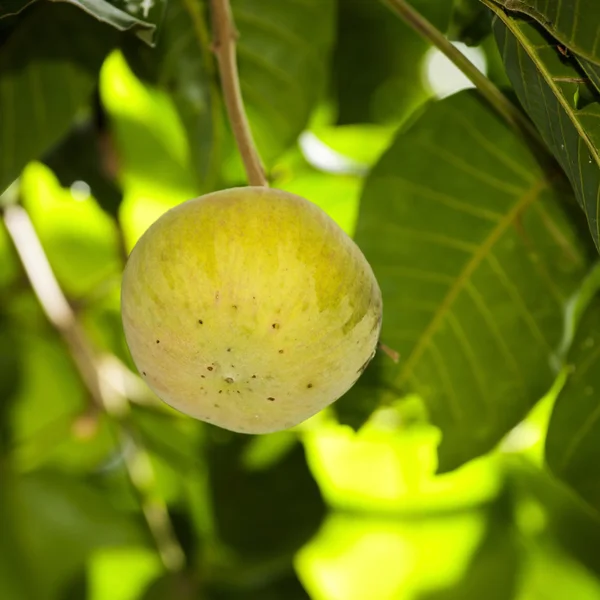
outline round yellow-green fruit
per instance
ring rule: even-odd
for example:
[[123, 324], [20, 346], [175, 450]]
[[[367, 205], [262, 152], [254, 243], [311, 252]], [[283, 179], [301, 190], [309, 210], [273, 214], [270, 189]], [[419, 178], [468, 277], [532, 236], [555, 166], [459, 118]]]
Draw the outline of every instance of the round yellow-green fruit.
[[126, 340], [134, 362], [147, 384], [165, 403], [187, 415], [232, 431], [255, 434], [272, 432], [296, 426], [336, 400], [352, 387], [376, 351], [382, 320], [382, 295], [371, 267], [353, 240], [319, 207], [298, 195], [262, 187], [242, 187], [211, 193], [183, 203], [165, 213], [142, 235], [128, 259], [122, 282], [122, 316]]

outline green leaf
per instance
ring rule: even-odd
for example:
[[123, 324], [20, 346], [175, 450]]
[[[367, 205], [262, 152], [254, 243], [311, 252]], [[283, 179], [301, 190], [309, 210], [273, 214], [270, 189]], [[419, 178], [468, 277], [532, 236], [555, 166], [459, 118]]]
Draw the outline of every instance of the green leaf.
[[143, 544], [147, 542], [137, 519], [111, 506], [109, 498], [85, 483], [56, 472], [47, 470], [24, 475], [15, 481], [14, 490], [15, 508], [14, 517], [18, 533], [28, 555], [36, 566], [35, 577], [44, 591], [44, 598], [51, 600], [78, 572], [93, 551], [99, 548]]
[[335, 5], [334, 0], [305, 0], [301, 2], [282, 2], [278, 0], [231, 0], [235, 24], [239, 32], [237, 47], [241, 89], [253, 133], [260, 152], [266, 164], [270, 165], [282, 152], [294, 142], [306, 125], [311, 112], [323, 92], [328, 72], [329, 58], [334, 39]]
[[73, 296], [82, 296], [91, 292], [112, 275], [120, 275], [122, 267], [119, 252], [119, 237], [114, 221], [103, 211], [92, 197], [84, 193], [80, 196], [61, 187], [53, 173], [46, 167], [38, 163], [32, 163], [22, 172], [21, 183], [21, 190], [23, 205], [27, 209], [58, 280], [65, 292]]
[[116, 38], [108, 28], [71, 6], [45, 3], [34, 7], [11, 36], [0, 48], [0, 175], [0, 192], [13, 182], [27, 163], [41, 156], [67, 132], [79, 110], [88, 102], [101, 64]]
[[91, 193], [107, 213], [114, 217], [118, 216], [118, 211], [122, 198], [122, 192], [105, 170], [101, 150], [101, 144], [100, 133], [91, 121], [86, 121], [82, 123], [77, 123], [63, 140], [43, 157], [43, 162], [54, 172], [62, 186], [68, 188], [78, 181], [82, 181], [90, 186]]
[[447, 471], [491, 449], [549, 389], [556, 375], [556, 355], [563, 331], [563, 306], [587, 270], [587, 257], [565, 215], [555, 189], [521, 140], [470, 90], [431, 105], [407, 131], [402, 131], [368, 177], [363, 193], [356, 238], [373, 267], [383, 292], [384, 310], [382, 341], [400, 353], [399, 365], [386, 361], [383, 376], [388, 386], [413, 390], [424, 399], [434, 424], [441, 428], [443, 437], [439, 452], [439, 470]]
[[600, 370], [598, 366], [600, 359], [600, 339], [597, 334], [600, 330], [600, 298], [597, 297], [588, 308], [582, 319], [568, 356], [571, 373], [557, 399], [550, 423], [546, 443], [546, 458], [549, 466], [556, 475], [571, 486], [585, 500], [600, 512], [600, 483], [593, 467], [600, 458], [600, 447], [597, 442], [600, 431], [600, 413], [598, 401], [600, 390]]
[[568, 177], [579, 203], [587, 216], [590, 230], [596, 246], [600, 248], [598, 216], [598, 197], [600, 193], [600, 103], [593, 93], [589, 93], [591, 100], [584, 106], [579, 105], [578, 98], [587, 85], [581, 82], [581, 73], [574, 65], [574, 59], [566, 59], [557, 51], [555, 43], [535, 25], [509, 16], [500, 9], [495, 8], [494, 31], [510, 79], [521, 103], [539, 130], [544, 140]]
[[600, 93], [600, 66], [578, 56], [578, 61], [581, 66], [584, 70], [587, 75], [598, 92]]
[[19, 536], [14, 518], [16, 507], [14, 493], [14, 475], [3, 460], [0, 464], [0, 525], [2, 533], [0, 537], [0, 596], [8, 600], [41, 600], [49, 597], [43, 595], [40, 584], [31, 574], [35, 564], [31, 561]]
[[[292, 572], [285, 576], [272, 582], [265, 583], [263, 582], [257, 585], [246, 588], [231, 588], [229, 589], [225, 586], [208, 586], [208, 600], [255, 600], [259, 598], [263, 600], [311, 600], [307, 593], [298, 579], [295, 574]], [[163, 600], [168, 600], [167, 596]]]
[[169, 94], [178, 112], [186, 134], [191, 154], [191, 159], [201, 191], [205, 192], [214, 190], [221, 163], [223, 138], [222, 105], [217, 90], [209, 36], [202, 5], [192, 0], [171, 0], [166, 11], [165, 18], [161, 26], [161, 34], [154, 49], [130, 37], [126, 39], [123, 46], [123, 53], [130, 67], [139, 78]]
[[[295, 551], [317, 531], [324, 513], [324, 507], [319, 490], [307, 466], [302, 445], [297, 443], [280, 456], [278, 461], [267, 469], [256, 469], [244, 465], [243, 455], [249, 450], [251, 437], [213, 431], [215, 441], [209, 445], [207, 456], [212, 497], [212, 503], [219, 539], [233, 550], [238, 557], [254, 561], [269, 559], [288, 564]], [[252, 579], [260, 578], [260, 568], [255, 573], [246, 575]]]
[[517, 11], [529, 15], [542, 25], [555, 38], [562, 44], [574, 52], [587, 59], [600, 65], [600, 32], [598, 28], [597, 10], [598, 6], [596, 0], [577, 0], [570, 2], [539, 0], [491, 0], [510, 11]]
[[475, 46], [480, 44], [491, 32], [491, 21], [489, 13], [483, 4], [478, 0], [454, 0], [452, 16], [448, 30], [448, 37], [453, 40], [461, 41], [469, 46]]
[[[139, 37], [149, 44], [153, 44], [157, 26], [161, 22], [166, 6], [166, 0], [153, 0], [149, 2], [131, 3], [124, 0], [61, 0], [77, 6], [97, 19], [108, 24], [119, 31], [133, 30]], [[142, 18], [138, 18], [140, 13]]]
[[5, 0], [0, 7], [0, 19], [18, 14], [30, 5], [38, 0]]
[[109, 117], [119, 162], [119, 180], [124, 196], [119, 212], [120, 222], [128, 247], [132, 247], [142, 233], [164, 212], [175, 205], [198, 195], [198, 187], [196, 175], [192, 167], [185, 129], [171, 99], [166, 93], [140, 81], [129, 67], [121, 53], [115, 52], [108, 57], [102, 68], [100, 79], [100, 94], [103, 106]]
[[418, 600], [479, 600], [484, 597], [488, 600], [514, 600], [518, 587], [522, 554], [519, 540], [517, 536], [506, 499], [502, 497], [490, 511], [488, 527], [486, 533], [475, 552], [468, 567], [459, 582], [451, 587], [420, 595]]
[[[399, 19], [395, 18], [382, 3], [368, 0], [347, 0], [339, 3], [339, 22], [337, 39], [332, 61], [333, 65], [332, 95], [337, 109], [337, 122], [343, 125], [355, 123], [401, 121], [429, 96], [422, 78], [422, 62], [429, 45], [413, 30]], [[431, 8], [450, 8], [448, 2], [428, 3]]]
[[21, 382], [22, 372], [19, 349], [18, 338], [10, 327], [10, 323], [4, 314], [0, 312], [0, 456], [7, 450], [12, 441], [13, 432], [11, 425], [12, 412]]

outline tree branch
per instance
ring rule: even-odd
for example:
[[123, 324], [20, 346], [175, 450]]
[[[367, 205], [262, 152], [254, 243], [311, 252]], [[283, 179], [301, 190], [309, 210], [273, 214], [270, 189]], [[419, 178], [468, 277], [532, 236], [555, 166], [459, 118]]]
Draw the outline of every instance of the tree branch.
[[517, 107], [465, 56], [435, 27], [405, 0], [381, 0], [413, 29], [438, 49], [467, 77], [486, 100], [505, 120], [510, 126], [532, 143], [535, 148], [544, 155], [548, 155], [548, 151], [537, 130], [521, 110]]
[[154, 473], [149, 456], [137, 436], [129, 416], [129, 402], [120, 389], [128, 384], [122, 382], [114, 383], [114, 361], [102, 361], [77, 321], [74, 313], [58, 283], [36, 232], [27, 212], [20, 205], [10, 204], [3, 210], [3, 220], [31, 286], [47, 318], [64, 340], [95, 405], [104, 410], [118, 423], [121, 444], [128, 474], [138, 498], [165, 568], [171, 571], [181, 571], [185, 562], [184, 553], [176, 538], [166, 506], [163, 501], [151, 496], [154, 485]]
[[237, 34], [234, 24], [229, 0], [211, 0], [213, 29], [213, 47], [218, 63], [222, 89], [229, 119], [247, 175], [249, 184], [253, 186], [268, 186], [263, 166], [257, 149], [255, 145], [245, 110], [241, 92], [236, 57], [236, 42]]

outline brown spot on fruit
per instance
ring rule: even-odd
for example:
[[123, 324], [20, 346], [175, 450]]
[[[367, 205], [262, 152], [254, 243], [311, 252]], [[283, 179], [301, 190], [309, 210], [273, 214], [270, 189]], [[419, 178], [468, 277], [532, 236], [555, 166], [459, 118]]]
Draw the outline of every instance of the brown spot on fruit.
[[273, 397], [268, 397], [267, 400], [270, 401], [275, 401], [275, 398]]
[[308, 390], [309, 389], [313, 387], [313, 384], [312, 383], [308, 383], [307, 386]]
[[156, 344], [159, 344], [160, 342], [161, 341], [157, 339], [156, 342]]
[[256, 375], [254, 375], [256, 374], [252, 375], [252, 379], [256, 379]]
[[284, 352], [283, 348], [282, 350], [281, 348], [279, 351], [279, 354], [283, 354]]
[[145, 376], [146, 376], [146, 372], [144, 371], [141, 373]]
[[280, 328], [280, 324], [278, 323], [273, 323], [272, 326], [273, 329], [278, 329]]
[[225, 380], [227, 383], [231, 384], [235, 381], [232, 379], [234, 378], [229, 377], [225, 378]]
[[213, 367], [212, 366], [208, 366], [207, 369], [209, 371], [213, 371]]
[[201, 326], [203, 324], [203, 320], [199, 319], [198, 322]]
[[227, 348], [227, 352], [231, 352], [231, 348]]

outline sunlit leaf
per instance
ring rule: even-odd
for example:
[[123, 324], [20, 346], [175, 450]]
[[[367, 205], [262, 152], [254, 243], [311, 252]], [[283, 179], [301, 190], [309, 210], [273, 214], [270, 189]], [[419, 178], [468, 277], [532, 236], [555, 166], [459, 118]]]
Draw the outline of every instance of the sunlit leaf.
[[22, 168], [30, 161], [38, 158], [66, 133], [78, 112], [89, 100], [101, 62], [116, 41], [116, 37], [109, 28], [72, 6], [61, 4], [45, 3], [37, 6], [27, 16], [0, 49], [0, 193], [17, 178]]
[[417, 594], [452, 584], [460, 579], [485, 531], [487, 518], [481, 511], [469, 511], [453, 514], [439, 514], [423, 520], [407, 519], [387, 519], [375, 516], [359, 516], [341, 513], [329, 516], [318, 535], [298, 553], [296, 567], [301, 580], [313, 600], [363, 600], [370, 597], [379, 600], [413, 600]]
[[86, 600], [138, 600], [140, 592], [144, 589], [153, 578], [162, 572], [162, 567], [159, 556], [154, 549], [141, 547], [119, 547], [100, 549], [94, 552], [88, 563], [89, 593]]
[[328, 504], [341, 510], [395, 514], [413, 514], [423, 511], [462, 510], [485, 502], [497, 495], [501, 482], [499, 469], [488, 460], [475, 461], [452, 473], [434, 477], [437, 462], [436, 453], [439, 435], [435, 428], [422, 422], [409, 423], [419, 408], [409, 399], [399, 409], [389, 408], [378, 411], [360, 431], [355, 433], [347, 427], [331, 424], [306, 433], [303, 438], [310, 467]]
[[382, 341], [400, 353], [400, 363], [385, 362], [384, 379], [396, 388], [412, 388], [424, 399], [433, 422], [444, 434], [439, 451], [440, 471], [447, 471], [491, 449], [549, 389], [556, 375], [556, 356], [563, 329], [563, 306], [587, 269], [588, 260], [565, 216], [556, 192], [530, 153], [506, 125], [469, 90], [432, 105], [412, 127], [401, 133], [368, 177], [362, 197], [356, 239], [370, 261], [381, 286], [384, 304]]
[[143, 84], [133, 73], [120, 53], [114, 53], [106, 61], [101, 71], [100, 88], [102, 102], [110, 117], [114, 133], [119, 157], [119, 178], [124, 194], [124, 198], [120, 208], [120, 219], [128, 247], [132, 247], [146, 228], [167, 210], [179, 203], [197, 196], [197, 184], [185, 131], [173, 103], [167, 94]]
[[470, 564], [460, 580], [451, 586], [418, 595], [418, 600], [479, 600], [484, 597], [490, 600], [513, 600], [520, 584], [522, 556], [522, 547], [513, 523], [508, 503], [503, 497], [490, 511], [488, 528], [479, 546], [474, 553]]
[[24, 170], [21, 181], [21, 193], [24, 206], [28, 211], [53, 269], [64, 290], [74, 296], [80, 296], [90, 292], [107, 278], [121, 271], [122, 266], [119, 252], [119, 239], [115, 224], [101, 208], [87, 190], [82, 192], [62, 188], [53, 173], [46, 167], [38, 163], [32, 163]]
[[600, 248], [598, 216], [598, 196], [600, 192], [600, 100], [591, 93], [589, 101], [581, 107], [578, 99], [588, 84], [584, 82], [573, 58], [567, 59], [557, 50], [556, 44], [535, 25], [525, 20], [514, 18], [497, 7], [493, 28], [510, 80], [521, 103], [539, 130], [544, 140], [564, 170], [587, 217], [591, 233], [596, 245]]

